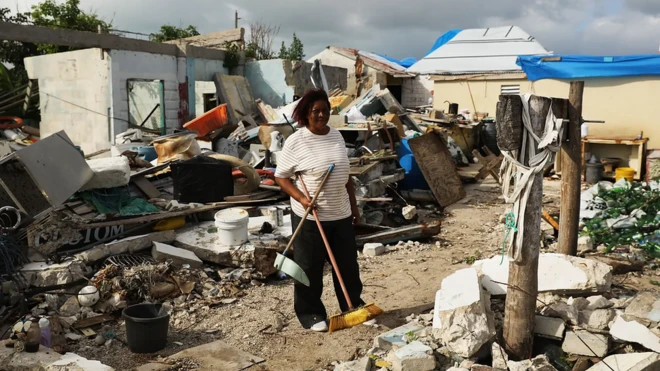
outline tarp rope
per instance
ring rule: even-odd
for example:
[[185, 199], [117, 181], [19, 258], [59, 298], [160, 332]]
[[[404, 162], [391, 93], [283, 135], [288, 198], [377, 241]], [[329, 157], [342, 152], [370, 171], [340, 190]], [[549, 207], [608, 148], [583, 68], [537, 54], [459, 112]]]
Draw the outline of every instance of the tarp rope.
[[[522, 248], [525, 222], [524, 217], [535, 174], [543, 172], [545, 165], [554, 161], [555, 153], [559, 151], [561, 147], [560, 138], [563, 138], [563, 119], [555, 117], [551, 107], [548, 112], [542, 137], [535, 135], [531, 123], [529, 104], [531, 94], [520, 95], [523, 106], [522, 117], [523, 121], [521, 150], [515, 151], [502, 151], [504, 158], [500, 170], [503, 187], [503, 195], [506, 203], [513, 204], [511, 211], [513, 222], [508, 214], [506, 222], [507, 233], [504, 238], [503, 247], [507, 244], [507, 256], [510, 261], [520, 262], [522, 258]], [[529, 167], [520, 163], [529, 157]], [[511, 236], [509, 231], [514, 231]]]

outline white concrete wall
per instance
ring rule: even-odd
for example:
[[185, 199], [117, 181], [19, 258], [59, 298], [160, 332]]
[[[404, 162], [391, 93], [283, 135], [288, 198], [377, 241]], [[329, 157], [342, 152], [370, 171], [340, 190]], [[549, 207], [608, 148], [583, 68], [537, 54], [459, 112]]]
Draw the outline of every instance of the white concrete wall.
[[108, 115], [111, 104], [109, 76], [109, 64], [107, 52], [101, 59], [101, 49], [87, 49], [76, 51], [26, 58], [25, 62], [29, 79], [39, 79], [41, 116], [40, 130], [43, 138], [64, 129], [74, 143], [81, 146], [84, 152], [89, 153], [109, 148], [112, 136]]
[[402, 105], [405, 107], [415, 107], [429, 104], [429, 100], [432, 96], [431, 92], [434, 88], [434, 82], [430, 77], [430, 75], [419, 75], [412, 79], [403, 79], [402, 96]]
[[186, 59], [172, 56], [129, 51], [111, 50], [110, 55], [112, 90], [112, 102], [114, 121], [113, 130], [113, 136], [128, 129], [128, 101], [127, 80], [132, 79], [159, 80], [164, 81], [164, 99], [165, 121], [168, 132], [179, 127], [179, 120], [178, 116], [180, 103], [187, 104], [187, 98], [181, 103], [179, 97], [179, 82], [185, 82], [186, 72]]
[[204, 113], [204, 103], [203, 94], [216, 94], [216, 88], [214, 82], [206, 81], [195, 81], [195, 108], [196, 116], [199, 116]]
[[212, 81], [214, 73], [229, 74], [229, 70], [224, 67], [224, 60], [195, 59], [194, 61], [195, 81]]

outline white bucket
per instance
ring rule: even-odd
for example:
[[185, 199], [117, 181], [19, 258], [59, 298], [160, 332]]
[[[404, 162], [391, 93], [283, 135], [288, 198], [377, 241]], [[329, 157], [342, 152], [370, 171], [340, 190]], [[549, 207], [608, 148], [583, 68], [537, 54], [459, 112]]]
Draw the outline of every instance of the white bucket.
[[248, 227], [249, 215], [246, 210], [237, 208], [232, 208], [228, 209], [222, 210], [215, 214], [215, 224], [217, 228], [218, 239], [220, 244], [226, 246], [240, 246], [248, 241]]

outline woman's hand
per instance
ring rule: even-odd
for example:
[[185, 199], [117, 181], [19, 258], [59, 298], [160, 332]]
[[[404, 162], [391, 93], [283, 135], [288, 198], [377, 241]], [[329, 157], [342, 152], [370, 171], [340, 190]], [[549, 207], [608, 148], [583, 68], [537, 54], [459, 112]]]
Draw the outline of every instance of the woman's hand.
[[[307, 197], [303, 195], [303, 196], [296, 199], [302, 206], [306, 211], [312, 204], [311, 200], [307, 198]], [[316, 208], [316, 205], [314, 205], [314, 208]]]
[[361, 219], [360, 215], [359, 208], [355, 207], [352, 207], [352, 212], [353, 224], [356, 225], [360, 224], [360, 219]]

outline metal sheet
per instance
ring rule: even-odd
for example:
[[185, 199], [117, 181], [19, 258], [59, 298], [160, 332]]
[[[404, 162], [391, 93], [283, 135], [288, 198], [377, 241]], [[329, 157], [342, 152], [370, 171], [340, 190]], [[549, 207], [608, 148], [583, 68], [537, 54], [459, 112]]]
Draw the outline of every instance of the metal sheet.
[[92, 178], [93, 172], [82, 155], [73, 145], [71, 141], [64, 131], [60, 131], [16, 152], [16, 156], [25, 167], [33, 180], [53, 207], [60, 206]]

